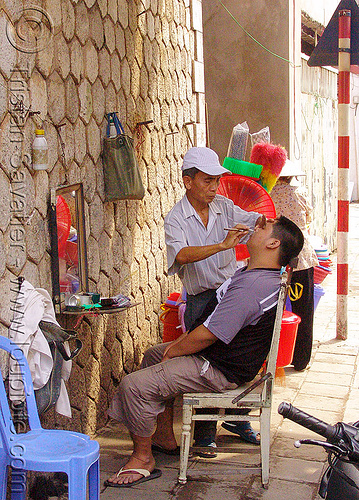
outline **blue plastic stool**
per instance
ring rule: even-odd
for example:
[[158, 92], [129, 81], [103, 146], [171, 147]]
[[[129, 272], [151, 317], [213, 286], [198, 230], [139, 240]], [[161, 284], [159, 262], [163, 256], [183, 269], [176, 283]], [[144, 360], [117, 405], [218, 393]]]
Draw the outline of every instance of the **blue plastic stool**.
[[41, 427], [36, 404], [31, 376], [27, 361], [21, 349], [7, 338], [0, 336], [0, 347], [10, 353], [17, 361], [24, 385], [30, 431], [17, 434], [12, 419], [2, 376], [0, 383], [0, 428], [2, 440], [2, 449], [0, 446], [0, 488], [1, 498], [5, 498], [7, 478], [7, 466], [12, 467], [11, 500], [26, 500], [26, 471], [63, 472], [67, 474], [69, 487], [68, 496], [69, 500], [86, 500], [87, 484], [87, 476], [88, 474], [89, 494], [89, 500], [98, 500], [100, 487], [99, 476], [99, 442], [90, 439], [87, 435], [75, 432], [62, 430], [48, 430]]

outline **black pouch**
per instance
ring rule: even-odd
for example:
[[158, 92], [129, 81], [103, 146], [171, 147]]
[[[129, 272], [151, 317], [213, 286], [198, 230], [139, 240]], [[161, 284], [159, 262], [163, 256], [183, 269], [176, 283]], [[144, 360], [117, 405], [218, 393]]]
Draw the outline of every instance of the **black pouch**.
[[[46, 339], [49, 344], [53, 361], [53, 368], [48, 381], [42, 388], [35, 390], [35, 396], [39, 415], [43, 414], [55, 405], [59, 396], [61, 388], [61, 375], [63, 360], [67, 361], [73, 358], [78, 354], [82, 347], [82, 342], [77, 337], [77, 332], [73, 330], [68, 330], [64, 329], [52, 322], [40, 321], [39, 326]], [[75, 348], [68, 354], [64, 346], [64, 342], [73, 340], [75, 341]]]
[[[133, 145], [133, 139], [125, 134], [123, 127], [115, 112], [107, 115], [108, 124], [106, 136], [103, 142], [103, 165], [105, 193], [106, 201], [112, 201], [128, 199], [143, 199], [145, 192], [141, 178]], [[116, 127], [117, 137], [109, 137], [110, 133], [110, 119]]]

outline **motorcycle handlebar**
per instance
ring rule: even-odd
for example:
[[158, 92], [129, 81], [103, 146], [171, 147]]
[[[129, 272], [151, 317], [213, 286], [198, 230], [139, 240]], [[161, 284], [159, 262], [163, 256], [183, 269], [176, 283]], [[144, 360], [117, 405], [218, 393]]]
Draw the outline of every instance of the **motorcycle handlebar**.
[[343, 437], [343, 433], [341, 428], [337, 426], [338, 425], [333, 426], [322, 421], [313, 416], [306, 413], [291, 405], [290, 403], [282, 402], [278, 408], [278, 412], [285, 417], [305, 427], [326, 438], [329, 442], [334, 443], [339, 442]]

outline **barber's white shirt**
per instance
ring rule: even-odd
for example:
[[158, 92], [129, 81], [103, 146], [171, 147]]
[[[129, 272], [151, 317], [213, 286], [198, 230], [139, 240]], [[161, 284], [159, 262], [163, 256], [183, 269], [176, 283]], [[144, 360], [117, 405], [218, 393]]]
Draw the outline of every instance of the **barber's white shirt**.
[[[188, 294], [195, 295], [209, 289], [216, 289], [236, 271], [235, 248], [219, 252], [204, 260], [180, 266], [175, 259], [181, 249], [188, 246], [204, 246], [221, 243], [228, 233], [223, 228], [236, 226], [239, 222], [253, 229], [260, 214], [256, 212], [246, 212], [236, 205], [230, 200], [220, 195], [216, 195], [215, 199], [209, 204], [209, 220], [206, 228], [201, 219], [185, 195], [172, 209], [167, 215], [164, 223], [167, 251], [168, 271], [169, 275], [178, 274]], [[240, 242], [246, 243], [248, 236]]]

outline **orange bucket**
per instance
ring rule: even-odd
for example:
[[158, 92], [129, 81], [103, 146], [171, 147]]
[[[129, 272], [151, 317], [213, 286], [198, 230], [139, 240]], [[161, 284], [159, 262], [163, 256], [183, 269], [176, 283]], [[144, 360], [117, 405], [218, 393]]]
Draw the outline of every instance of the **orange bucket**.
[[279, 344], [277, 362], [277, 368], [284, 367], [291, 364], [293, 357], [294, 351], [298, 328], [301, 318], [295, 314], [289, 311], [284, 311], [282, 321]]

